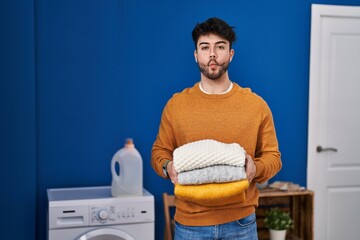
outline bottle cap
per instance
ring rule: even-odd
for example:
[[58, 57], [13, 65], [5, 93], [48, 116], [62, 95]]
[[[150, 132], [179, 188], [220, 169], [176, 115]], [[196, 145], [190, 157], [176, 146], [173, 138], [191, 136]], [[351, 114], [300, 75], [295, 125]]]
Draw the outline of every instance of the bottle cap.
[[125, 147], [134, 147], [133, 139], [131, 138], [127, 138], [125, 143]]

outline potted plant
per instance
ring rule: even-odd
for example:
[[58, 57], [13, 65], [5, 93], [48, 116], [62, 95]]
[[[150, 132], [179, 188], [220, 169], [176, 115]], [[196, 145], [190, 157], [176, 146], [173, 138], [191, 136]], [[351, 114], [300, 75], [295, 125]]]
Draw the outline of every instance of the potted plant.
[[270, 232], [270, 239], [273, 240], [284, 240], [286, 236], [286, 232], [288, 228], [289, 229], [293, 227], [293, 221], [290, 215], [290, 213], [283, 211], [278, 208], [272, 208], [267, 212], [266, 217], [264, 221], [266, 226], [269, 228]]

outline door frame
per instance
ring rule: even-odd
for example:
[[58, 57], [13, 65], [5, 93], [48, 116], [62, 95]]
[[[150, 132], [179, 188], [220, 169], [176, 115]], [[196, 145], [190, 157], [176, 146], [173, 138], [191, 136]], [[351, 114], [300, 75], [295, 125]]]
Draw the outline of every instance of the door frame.
[[[318, 209], [316, 199], [323, 199], [327, 196], [319, 196], [322, 192], [321, 189], [324, 183], [319, 179], [320, 166], [319, 159], [319, 155], [316, 150], [317, 145], [322, 145], [324, 138], [316, 132], [323, 127], [321, 123], [322, 118], [320, 117], [323, 112], [320, 112], [327, 106], [322, 106], [323, 102], [313, 100], [319, 98], [321, 90], [321, 82], [325, 81], [326, 76], [322, 76], [320, 71], [321, 69], [321, 42], [322, 20], [325, 17], [353, 17], [359, 8], [352, 6], [340, 6], [330, 5], [312, 4], [311, 19], [311, 31], [310, 54], [309, 86], [308, 138], [307, 161], [307, 187], [315, 192], [314, 199], [315, 197], [314, 206], [314, 236], [321, 236], [322, 233], [316, 233], [317, 229], [319, 229], [320, 223], [316, 216], [320, 216], [325, 213], [317, 213]], [[355, 11], [354, 8], [358, 8]]]

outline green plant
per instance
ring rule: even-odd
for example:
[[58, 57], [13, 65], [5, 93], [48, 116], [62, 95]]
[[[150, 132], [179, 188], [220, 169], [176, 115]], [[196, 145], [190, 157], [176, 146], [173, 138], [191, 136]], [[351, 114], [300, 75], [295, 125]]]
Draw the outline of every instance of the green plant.
[[293, 227], [293, 221], [290, 215], [290, 213], [286, 212], [283, 211], [278, 208], [272, 208], [267, 212], [266, 217], [264, 221], [266, 226], [271, 229], [276, 230], [285, 230], [289, 229]]

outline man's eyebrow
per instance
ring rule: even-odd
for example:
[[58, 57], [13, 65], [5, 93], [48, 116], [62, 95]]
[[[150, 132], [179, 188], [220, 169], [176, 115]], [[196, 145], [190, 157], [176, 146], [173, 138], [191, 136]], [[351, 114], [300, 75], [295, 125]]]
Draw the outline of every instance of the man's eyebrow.
[[227, 42], [225, 41], [219, 41], [214, 44], [227, 44]]
[[[220, 44], [227, 44], [227, 42], [225, 41], [219, 41], [215, 43], [215, 45]], [[208, 42], [201, 42], [200, 41], [199, 46], [202, 45], [207, 45], [211, 43]]]
[[201, 42], [200, 41], [199, 46], [202, 45], [208, 45], [210, 43], [206, 42]]

